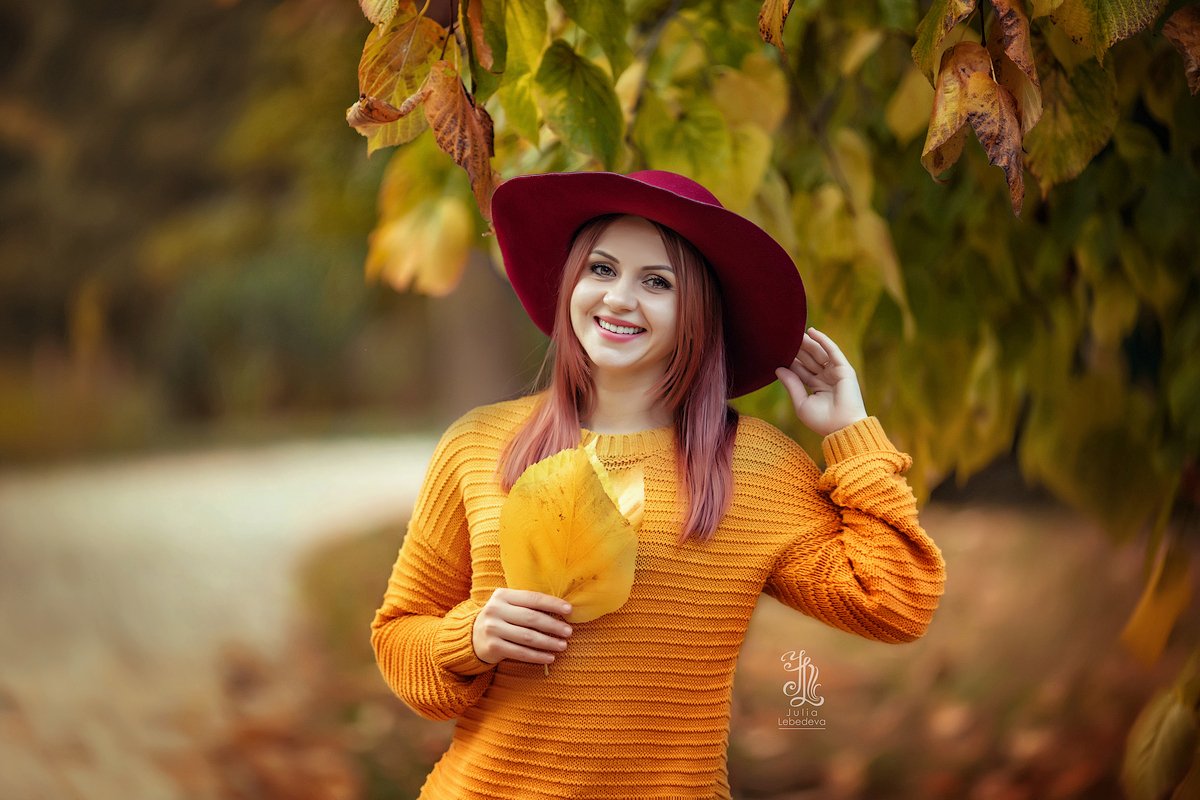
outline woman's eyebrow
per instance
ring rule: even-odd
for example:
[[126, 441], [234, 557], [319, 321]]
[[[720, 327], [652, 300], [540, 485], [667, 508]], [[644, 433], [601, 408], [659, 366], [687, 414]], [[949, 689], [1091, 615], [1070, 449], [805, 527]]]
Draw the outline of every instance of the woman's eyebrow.
[[[603, 257], [619, 264], [620, 260], [616, 257], [604, 251], [595, 248], [592, 253]], [[656, 269], [665, 270], [673, 273], [674, 271], [670, 265], [649, 265], [641, 267], [643, 271]]]

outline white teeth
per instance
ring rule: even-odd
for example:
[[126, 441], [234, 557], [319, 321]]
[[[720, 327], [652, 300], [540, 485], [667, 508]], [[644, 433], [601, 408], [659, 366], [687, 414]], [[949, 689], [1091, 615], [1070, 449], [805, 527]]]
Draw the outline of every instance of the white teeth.
[[616, 326], [601, 319], [598, 319], [600, 326], [606, 330], [613, 332], [624, 334], [635, 334], [645, 330], [641, 328]]

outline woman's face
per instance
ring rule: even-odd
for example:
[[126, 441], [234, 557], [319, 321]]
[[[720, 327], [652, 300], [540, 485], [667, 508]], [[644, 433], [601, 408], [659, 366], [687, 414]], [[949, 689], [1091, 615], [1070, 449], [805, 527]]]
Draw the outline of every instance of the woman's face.
[[570, 311], [574, 332], [594, 366], [594, 377], [598, 380], [617, 378], [625, 385], [632, 379], [640, 383], [652, 383], [664, 373], [675, 347], [678, 306], [677, 281], [660, 234], [655, 226], [641, 217], [623, 216], [612, 223], [597, 240], [571, 296]]

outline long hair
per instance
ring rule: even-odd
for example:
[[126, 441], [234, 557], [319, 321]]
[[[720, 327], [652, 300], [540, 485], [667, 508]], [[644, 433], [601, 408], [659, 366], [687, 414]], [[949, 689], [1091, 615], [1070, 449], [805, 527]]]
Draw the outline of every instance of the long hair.
[[[727, 509], [733, 494], [732, 453], [739, 414], [727, 404], [730, 383], [726, 360], [721, 299], [715, 277], [701, 254], [685, 239], [665, 226], [655, 222], [677, 280], [678, 304], [675, 348], [662, 378], [652, 390], [671, 414], [676, 436], [676, 467], [686, 494], [687, 508], [679, 541], [711, 539]], [[549, 381], [530, 417], [505, 448], [500, 459], [499, 474], [502, 487], [508, 491], [528, 465], [579, 444], [580, 419], [590, 417], [596, 398], [590, 360], [573, 331], [570, 314], [570, 298], [598, 238], [621, 215], [613, 214], [592, 219], [577, 231], [562, 271], [551, 341], [546, 357], [553, 364]], [[545, 371], [544, 361], [537, 383]]]

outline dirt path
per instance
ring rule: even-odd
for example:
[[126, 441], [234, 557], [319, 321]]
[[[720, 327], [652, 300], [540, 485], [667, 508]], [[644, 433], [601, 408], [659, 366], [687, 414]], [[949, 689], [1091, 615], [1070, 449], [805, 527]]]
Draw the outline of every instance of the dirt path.
[[404, 517], [410, 509], [435, 442], [424, 438], [410, 440], [329, 442], [175, 456], [0, 477], [0, 795], [5, 798], [183, 798], [177, 779], [161, 768], [173, 751], [186, 762], [191, 737], [216, 736], [230, 711], [219, 702], [221, 673], [213, 662], [232, 646], [261, 659], [279, 658], [290, 629], [291, 573], [298, 557], [322, 539]]
[[[176, 456], [0, 476], [0, 799], [197, 800], [236, 798], [335, 800], [358, 796], [345, 743], [319, 743], [302, 716], [319, 684], [306, 673], [306, 646], [294, 646], [294, 567], [314, 545], [407, 517], [433, 448], [432, 438], [299, 444]], [[1161, 676], [1134, 671], [1114, 640], [1140, 589], [1141, 558], [1136, 547], [1115, 548], [1095, 527], [1060, 509], [931, 507], [922, 512], [923, 523], [943, 549], [951, 578], [934, 629], [920, 642], [897, 649], [848, 637], [767, 601], [762, 603], [739, 662], [732, 765], [747, 797], [777, 796], [796, 776], [796, 734], [779, 734], [780, 652], [805, 647], [821, 668], [833, 729], [810, 754], [812, 785], [841, 787], [829, 797], [867, 796], [881, 753], [919, 775], [942, 775], [935, 797], [968, 796], [969, 779], [1011, 787], [1064, 774], [1078, 786], [1109, 786], [1128, 721]], [[419, 743], [432, 727], [396, 704], [375, 677], [346, 689], [406, 740]], [[391, 743], [379, 757], [393, 763], [403, 750]], [[874, 705], [883, 695], [893, 699], [884, 715]], [[922, 742], [917, 758], [904, 743]], [[1056, 797], [1078, 796], [1066, 784]]]

